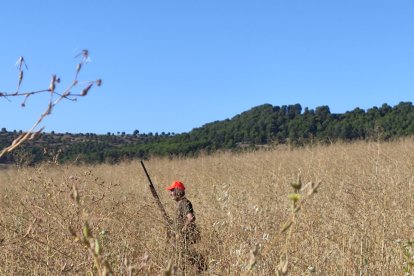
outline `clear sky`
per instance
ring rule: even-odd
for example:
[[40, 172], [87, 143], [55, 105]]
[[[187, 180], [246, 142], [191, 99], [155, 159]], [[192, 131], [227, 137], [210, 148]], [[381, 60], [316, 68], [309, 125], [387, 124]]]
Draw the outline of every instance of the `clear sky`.
[[[414, 101], [414, 1], [353, 0], [323, 1], [296, 0], [248, 1], [244, 0], [88, 1], [24, 1], [1, 1], [0, 6], [0, 91], [12, 92], [16, 87], [18, 71], [14, 65], [19, 56], [24, 56], [29, 67], [22, 86], [23, 91], [47, 88], [52, 74], [60, 75], [63, 89], [73, 78], [76, 64], [74, 56], [83, 49], [89, 49], [92, 61], [84, 69], [80, 78], [86, 80], [103, 78], [103, 85], [75, 103], [67, 101], [56, 107], [52, 115], [44, 120], [45, 131], [68, 132], [91, 132], [95, 133], [120, 132], [132, 133], [136, 128], [141, 132], [185, 132], [213, 121], [227, 119], [260, 104], [284, 105], [300, 103], [304, 107], [314, 108], [327, 104], [333, 113], [341, 113], [359, 107], [365, 109], [385, 103], [395, 105], [402, 101]], [[40, 97], [30, 99], [25, 108], [20, 108], [20, 99], [0, 100], [0, 126], [12, 130], [27, 130], [45, 109], [48, 99]]]

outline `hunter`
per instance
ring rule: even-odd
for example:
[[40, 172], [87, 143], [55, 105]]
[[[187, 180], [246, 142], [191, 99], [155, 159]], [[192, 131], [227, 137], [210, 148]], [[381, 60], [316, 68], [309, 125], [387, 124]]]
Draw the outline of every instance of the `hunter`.
[[185, 187], [183, 183], [179, 181], [174, 181], [171, 185], [166, 188], [170, 193], [171, 198], [178, 203], [175, 219], [173, 225], [176, 241], [176, 245], [184, 256], [184, 258], [190, 262], [197, 270], [199, 272], [206, 270], [206, 264], [203, 256], [197, 253], [192, 246], [200, 240], [200, 234], [195, 223], [196, 218], [192, 204], [185, 196]]

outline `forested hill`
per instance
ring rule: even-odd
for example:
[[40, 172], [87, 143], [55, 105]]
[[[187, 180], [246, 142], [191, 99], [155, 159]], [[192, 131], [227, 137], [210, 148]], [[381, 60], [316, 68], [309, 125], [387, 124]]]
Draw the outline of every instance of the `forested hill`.
[[[164, 133], [155, 133], [141, 134], [137, 130], [133, 134], [117, 133], [109, 133], [105, 135], [88, 134], [69, 134], [43, 133], [36, 139], [26, 144], [21, 148], [0, 159], [0, 163], [9, 163], [13, 162], [31, 164], [41, 161], [74, 162], [115, 162], [126, 159], [147, 157], [153, 155], [192, 155], [201, 151], [212, 152], [225, 149], [230, 150], [236, 150], [266, 145], [285, 144], [300, 146], [310, 142], [317, 143], [325, 143], [339, 140], [350, 141], [360, 139], [380, 138], [385, 140], [414, 134], [414, 107], [411, 102], [403, 102], [393, 107], [386, 104], [366, 110], [358, 108], [342, 114], [332, 114], [328, 106], [321, 106], [314, 109], [302, 108], [300, 104], [284, 106], [274, 106], [267, 104], [255, 107], [232, 118], [206, 124], [187, 133], [178, 134]], [[16, 131], [10, 132], [3, 128], [0, 132], [0, 148], [10, 144], [13, 139], [20, 134]]]

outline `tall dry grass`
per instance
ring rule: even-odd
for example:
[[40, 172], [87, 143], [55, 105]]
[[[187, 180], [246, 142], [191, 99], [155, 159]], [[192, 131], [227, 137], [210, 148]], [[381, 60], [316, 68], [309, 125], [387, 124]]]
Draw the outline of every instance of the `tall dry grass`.
[[[172, 216], [176, 207], [163, 187], [178, 179], [187, 184], [187, 196], [193, 203], [203, 239], [195, 247], [207, 258], [209, 265], [208, 275], [275, 275], [279, 265], [288, 259], [288, 275], [401, 275], [412, 270], [412, 258], [410, 241], [413, 237], [414, 223], [413, 219], [414, 139], [407, 139], [390, 143], [363, 142], [310, 147], [292, 150], [281, 148], [272, 150], [239, 154], [224, 153], [196, 158], [152, 159], [145, 163], [167, 210]], [[177, 255], [167, 243], [161, 214], [153, 202], [145, 177], [138, 162], [114, 165], [76, 166], [44, 165], [34, 168], [0, 170], [0, 275], [45, 275], [98, 273], [96, 264], [106, 262], [115, 274], [152, 275], [162, 274], [169, 262], [176, 263]], [[296, 181], [299, 173], [304, 182], [322, 183], [317, 193], [307, 198], [295, 216], [296, 222], [291, 227], [291, 236], [280, 230], [292, 214], [292, 202], [287, 198], [292, 192], [291, 183]], [[97, 261], [82, 240], [85, 221], [91, 226], [89, 236], [92, 248], [99, 244]], [[74, 187], [79, 196], [79, 204], [73, 199]]]

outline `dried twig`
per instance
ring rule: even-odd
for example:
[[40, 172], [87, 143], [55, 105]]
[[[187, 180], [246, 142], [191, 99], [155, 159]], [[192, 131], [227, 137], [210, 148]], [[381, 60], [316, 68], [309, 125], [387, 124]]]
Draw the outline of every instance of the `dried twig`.
[[[43, 120], [46, 117], [52, 113], [54, 107], [64, 99], [67, 100], [76, 101], [78, 97], [82, 97], [87, 95], [89, 91], [94, 85], [99, 86], [102, 84], [102, 80], [98, 79], [93, 81], [79, 82], [78, 79], [79, 74], [84, 65], [90, 61], [89, 56], [89, 50], [84, 50], [74, 58], [81, 57], [81, 61], [77, 64], [75, 77], [71, 84], [64, 91], [60, 93], [56, 91], [56, 87], [60, 82], [60, 78], [53, 74], [48, 88], [29, 92], [21, 92], [20, 89], [24, 75], [24, 69], [28, 69], [25, 59], [21, 56], [15, 64], [19, 71], [18, 80], [16, 91], [12, 93], [6, 92], [0, 92], [0, 98], [19, 97], [23, 97], [22, 107], [26, 107], [26, 103], [30, 96], [43, 93], [50, 93], [50, 99], [46, 109], [39, 118], [28, 131], [20, 135], [7, 147], [0, 151], [0, 157], [4, 156], [7, 153], [12, 151], [24, 142], [35, 138], [43, 129], [43, 127], [37, 130], [36, 129]], [[80, 83], [83, 87], [80, 93], [73, 93], [70, 91]], [[55, 101], [53, 97], [57, 97]]]

